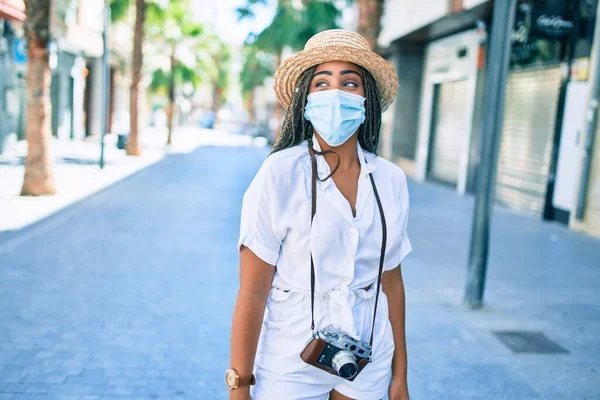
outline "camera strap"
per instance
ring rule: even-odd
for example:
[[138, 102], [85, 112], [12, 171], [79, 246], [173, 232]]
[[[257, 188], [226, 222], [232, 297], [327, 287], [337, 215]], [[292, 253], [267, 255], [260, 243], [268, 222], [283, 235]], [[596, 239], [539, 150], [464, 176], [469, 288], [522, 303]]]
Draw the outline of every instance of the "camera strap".
[[[331, 150], [319, 151], [313, 149], [309, 142], [309, 153], [311, 158], [312, 168], [312, 183], [311, 187], [312, 191], [311, 208], [311, 227], [316, 213], [317, 199], [317, 180], [324, 181], [332, 177], [339, 167], [340, 161], [339, 155]], [[384, 213], [382, 205], [376, 186], [372, 173], [369, 176], [373, 189], [380, 215], [382, 227], [382, 242], [377, 282], [373, 317], [371, 333], [369, 343], [371, 347], [373, 345], [374, 331], [379, 293], [381, 285], [387, 237], [387, 227]], [[316, 155], [323, 156], [330, 153], [335, 154], [338, 158], [338, 163], [331, 173], [323, 179], [319, 178], [317, 172], [317, 164]], [[313, 261], [312, 251], [310, 255], [311, 259], [311, 330], [314, 334], [315, 327], [314, 316], [315, 276], [314, 259]]]

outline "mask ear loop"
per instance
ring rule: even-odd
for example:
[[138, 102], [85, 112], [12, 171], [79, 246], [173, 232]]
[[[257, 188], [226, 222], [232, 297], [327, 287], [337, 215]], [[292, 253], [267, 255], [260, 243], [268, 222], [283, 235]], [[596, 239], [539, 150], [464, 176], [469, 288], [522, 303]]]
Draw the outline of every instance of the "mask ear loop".
[[324, 156], [327, 154], [334, 154], [337, 158], [337, 162], [331, 173], [324, 178], [322, 179], [317, 176], [319, 175], [315, 176], [318, 181], [323, 182], [332, 177], [339, 167], [341, 162], [340, 156], [334, 151], [333, 150], [329, 150], [319, 151], [313, 148], [313, 143], [312, 139], [309, 139], [309, 145], [315, 155]]

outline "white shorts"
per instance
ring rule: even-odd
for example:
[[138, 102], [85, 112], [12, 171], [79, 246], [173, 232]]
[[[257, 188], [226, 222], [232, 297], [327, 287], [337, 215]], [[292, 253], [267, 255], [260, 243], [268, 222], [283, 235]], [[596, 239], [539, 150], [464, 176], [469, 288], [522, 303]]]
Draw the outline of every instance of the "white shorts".
[[[367, 365], [353, 382], [330, 374], [306, 363], [300, 358], [300, 354], [310, 340], [312, 333], [310, 327], [310, 293], [292, 291], [288, 292], [273, 288], [269, 296], [257, 351], [255, 366], [256, 385], [251, 388], [252, 400], [313, 400], [327, 399], [330, 392], [334, 390], [350, 398], [360, 400], [380, 400], [386, 396], [391, 378], [391, 367], [394, 349], [392, 329], [389, 321], [387, 299], [384, 293], [380, 292], [374, 335], [372, 362]], [[368, 341], [370, 336], [375, 298], [375, 290], [354, 290], [355, 299], [352, 311], [357, 330], [362, 340]], [[315, 294], [315, 329], [323, 328], [331, 323], [329, 296]]]

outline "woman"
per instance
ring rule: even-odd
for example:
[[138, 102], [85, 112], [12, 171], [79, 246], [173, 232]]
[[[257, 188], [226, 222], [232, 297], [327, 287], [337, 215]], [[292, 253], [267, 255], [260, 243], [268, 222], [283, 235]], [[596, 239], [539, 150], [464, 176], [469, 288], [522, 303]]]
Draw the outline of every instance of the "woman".
[[[397, 166], [376, 156], [382, 113], [392, 102], [397, 90], [397, 77], [391, 65], [371, 51], [366, 40], [357, 34], [342, 30], [329, 30], [316, 35], [307, 42], [305, 49], [285, 61], [275, 73], [275, 92], [281, 104], [288, 109], [280, 137], [245, 194], [242, 209], [240, 247], [240, 286], [233, 318], [230, 367], [225, 378], [232, 399], [278, 400], [285, 399], [347, 399], [374, 400], [383, 398], [388, 391], [391, 400], [408, 400], [404, 313], [404, 291], [400, 267], [401, 261], [412, 249], [406, 233], [408, 210], [408, 192], [405, 174]], [[369, 362], [357, 375], [356, 365], [344, 358], [351, 371], [346, 377], [340, 362], [317, 357], [310, 362], [312, 347], [325, 327], [345, 333], [346, 343], [356, 343], [353, 351], [372, 351]], [[379, 279], [383, 293], [379, 294]]]

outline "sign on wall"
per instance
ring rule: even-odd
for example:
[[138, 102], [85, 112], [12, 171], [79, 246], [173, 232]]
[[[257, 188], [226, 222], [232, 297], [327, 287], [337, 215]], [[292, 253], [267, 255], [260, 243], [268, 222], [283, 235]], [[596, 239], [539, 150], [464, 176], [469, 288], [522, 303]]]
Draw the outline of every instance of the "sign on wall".
[[27, 61], [27, 41], [23, 38], [16, 38], [13, 42], [13, 59], [16, 64], [25, 64]]
[[528, 64], [538, 61], [543, 62], [557, 60], [560, 56], [560, 42], [575, 33], [575, 24], [568, 6], [568, 0], [527, 0], [519, 3], [512, 33], [512, 41], [511, 64], [516, 65]]

